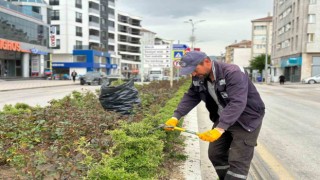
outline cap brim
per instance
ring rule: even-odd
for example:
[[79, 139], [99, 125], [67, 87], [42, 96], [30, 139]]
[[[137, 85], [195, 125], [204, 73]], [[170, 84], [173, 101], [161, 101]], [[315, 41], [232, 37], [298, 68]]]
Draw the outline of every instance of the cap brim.
[[190, 74], [194, 71], [196, 67], [192, 66], [188, 66], [190, 67], [184, 67], [180, 69], [179, 75], [186, 75]]

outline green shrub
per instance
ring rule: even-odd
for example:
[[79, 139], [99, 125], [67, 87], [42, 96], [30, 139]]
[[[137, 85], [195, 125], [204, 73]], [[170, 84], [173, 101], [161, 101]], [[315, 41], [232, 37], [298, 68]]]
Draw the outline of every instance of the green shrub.
[[114, 112], [106, 111], [102, 108], [98, 99], [99, 89], [96, 93], [75, 91], [60, 100], [52, 100], [48, 107], [32, 107], [26, 104], [6, 105], [4, 109], [0, 114], [0, 165], [8, 165], [17, 170], [19, 178], [26, 179], [80, 179], [86, 177], [90, 179], [155, 179], [166, 174], [162, 171], [158, 172], [159, 168], [166, 162], [166, 158], [183, 158], [178, 154], [171, 153], [177, 144], [182, 142], [175, 137], [180, 133], [176, 132], [167, 133], [161, 130], [149, 131], [170, 117], [179, 100], [183, 94], [179, 87], [186, 81], [181, 81], [172, 88], [170, 88], [169, 82], [153, 82], [148, 85], [137, 86], [143, 104], [133, 110], [134, 114], [127, 116], [122, 116]]

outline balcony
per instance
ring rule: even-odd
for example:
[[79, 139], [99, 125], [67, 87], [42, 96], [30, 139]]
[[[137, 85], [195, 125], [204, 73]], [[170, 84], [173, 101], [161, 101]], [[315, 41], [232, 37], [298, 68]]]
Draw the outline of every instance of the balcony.
[[100, 24], [96, 22], [89, 22], [89, 28], [92, 27], [94, 27], [100, 29]]
[[97, 35], [89, 35], [89, 40], [99, 41], [100, 43], [100, 37]]
[[110, 39], [109, 37], [108, 42], [109, 43], [110, 43], [114, 44], [115, 42], [115, 40], [114, 39]]
[[108, 20], [109, 19], [115, 20], [115, 15], [114, 14], [110, 14], [109, 12], [108, 16]]
[[106, 50], [105, 48], [99, 47], [99, 44], [93, 43], [90, 44], [92, 45], [75, 45], [74, 48], [73, 46], [74, 50], [87, 50], [91, 49], [92, 50], [96, 50], [105, 52]]
[[100, 15], [100, 11], [96, 9], [92, 8], [89, 8], [89, 13], [93, 13], [99, 15]]
[[100, 4], [100, 0], [89, 0], [89, 2], [94, 2]]
[[110, 26], [108, 27], [108, 31], [114, 32], [115, 30], [115, 28]]
[[108, 1], [108, 6], [112, 8], [115, 8], [115, 3], [110, 1]]

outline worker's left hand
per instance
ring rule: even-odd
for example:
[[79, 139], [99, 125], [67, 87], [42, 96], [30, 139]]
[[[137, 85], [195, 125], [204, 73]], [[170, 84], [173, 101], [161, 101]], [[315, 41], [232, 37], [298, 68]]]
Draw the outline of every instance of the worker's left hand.
[[218, 128], [214, 128], [214, 129], [201, 133], [198, 134], [199, 138], [203, 140], [204, 141], [213, 142], [220, 138], [221, 136], [224, 132], [224, 130], [219, 128], [218, 130]]

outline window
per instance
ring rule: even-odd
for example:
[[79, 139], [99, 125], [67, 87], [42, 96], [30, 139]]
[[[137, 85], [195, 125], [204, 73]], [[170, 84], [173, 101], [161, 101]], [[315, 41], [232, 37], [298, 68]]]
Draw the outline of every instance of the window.
[[257, 49], [265, 49], [266, 45], [264, 44], [256, 44], [255, 47]]
[[76, 0], [75, 3], [75, 5], [76, 7], [81, 9], [82, 7], [82, 1], [80, 0]]
[[60, 20], [60, 15], [58, 14], [60, 14], [59, 11], [60, 10], [54, 10], [52, 11], [51, 12], [51, 20]]
[[316, 4], [316, 0], [309, 0], [309, 4]]
[[87, 56], [83, 55], [79, 55], [75, 56], [75, 62], [86, 62], [87, 60], [86, 61]]
[[107, 35], [106, 31], [102, 31], [101, 33], [101, 37], [104, 41], [105, 40], [107, 39]]
[[254, 35], [254, 40], [260, 40], [265, 41], [266, 39], [266, 35], [256, 35], [255, 37]]
[[56, 28], [56, 35], [60, 35], [60, 25], [54, 25]]
[[296, 38], [295, 45], [295, 50], [298, 50], [298, 35], [296, 35], [296, 36], [295, 40]]
[[77, 12], [76, 12], [76, 20], [75, 18], [76, 22], [82, 23], [82, 14]]
[[308, 42], [310, 43], [314, 42], [314, 41], [315, 37], [314, 39], [315, 34], [313, 33], [308, 33]]
[[56, 39], [56, 47], [52, 47], [52, 49], [60, 49], [60, 39]]
[[105, 5], [101, 5], [101, 10], [102, 12], [106, 11], [106, 6]]
[[101, 19], [101, 24], [104, 25], [106, 24], [106, 19], [102, 18]]
[[82, 27], [76, 27], [76, 36], [78, 36], [82, 37]]
[[59, 5], [59, 0], [50, 0], [49, 3], [49, 5]]
[[76, 44], [76, 49], [82, 49], [82, 41], [78, 41], [77, 39]]
[[266, 27], [268, 26], [254, 26], [254, 30], [266, 30]]
[[315, 23], [316, 21], [316, 15], [314, 14], [309, 14], [308, 17], [308, 23]]

